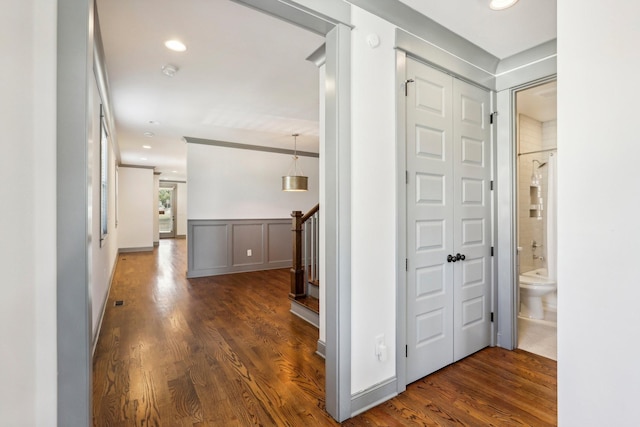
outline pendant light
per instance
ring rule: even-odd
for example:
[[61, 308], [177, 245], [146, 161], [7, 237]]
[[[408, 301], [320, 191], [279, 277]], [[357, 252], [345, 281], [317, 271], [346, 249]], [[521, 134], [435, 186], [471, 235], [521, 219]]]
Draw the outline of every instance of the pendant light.
[[282, 177], [282, 191], [308, 191], [308, 177], [303, 175], [302, 171], [298, 164], [297, 147], [297, 137], [300, 135], [296, 133], [291, 135], [294, 137], [294, 151], [293, 160], [287, 175]]

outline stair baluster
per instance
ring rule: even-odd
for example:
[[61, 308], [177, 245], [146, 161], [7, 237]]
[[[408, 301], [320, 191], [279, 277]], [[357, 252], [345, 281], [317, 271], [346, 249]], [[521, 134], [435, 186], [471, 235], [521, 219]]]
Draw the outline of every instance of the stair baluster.
[[292, 242], [293, 256], [293, 264], [291, 270], [291, 290], [289, 296], [290, 299], [299, 299], [304, 298], [307, 294], [307, 284], [310, 282], [318, 285], [318, 272], [319, 268], [318, 264], [319, 244], [319, 205], [317, 205], [303, 216], [301, 211], [294, 211], [291, 213], [292, 219], [292, 228], [293, 238]]

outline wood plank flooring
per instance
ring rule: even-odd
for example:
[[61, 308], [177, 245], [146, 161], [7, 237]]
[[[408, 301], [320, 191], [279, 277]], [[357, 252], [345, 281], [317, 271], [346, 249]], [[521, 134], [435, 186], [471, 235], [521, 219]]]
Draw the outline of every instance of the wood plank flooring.
[[[289, 273], [287, 269], [186, 280], [186, 240], [162, 240], [154, 252], [120, 254], [94, 358], [93, 373], [93, 398], [94, 426], [318, 426], [338, 426], [324, 410], [324, 360], [315, 354], [317, 330], [288, 311]], [[473, 426], [496, 425], [552, 426], [556, 424], [556, 365], [554, 361], [524, 352], [486, 349], [409, 386], [405, 393], [342, 424], [348, 426], [461, 425]], [[114, 306], [116, 300], [125, 302], [120, 306]]]

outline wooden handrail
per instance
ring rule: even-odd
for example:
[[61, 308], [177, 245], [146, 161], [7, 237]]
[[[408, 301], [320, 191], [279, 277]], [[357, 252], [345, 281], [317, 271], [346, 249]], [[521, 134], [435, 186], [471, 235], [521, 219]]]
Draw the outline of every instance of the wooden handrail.
[[321, 205], [317, 204], [307, 212], [307, 213], [303, 215], [301, 219], [301, 223], [304, 223], [316, 213], [319, 211], [320, 206]]
[[292, 267], [290, 271], [291, 275], [291, 281], [289, 299], [299, 299], [306, 296], [305, 276], [305, 269], [302, 258], [302, 235], [304, 228], [304, 223], [316, 214], [319, 210], [319, 203], [310, 210], [310, 211], [303, 215], [301, 211], [294, 211], [291, 213], [292, 221]]

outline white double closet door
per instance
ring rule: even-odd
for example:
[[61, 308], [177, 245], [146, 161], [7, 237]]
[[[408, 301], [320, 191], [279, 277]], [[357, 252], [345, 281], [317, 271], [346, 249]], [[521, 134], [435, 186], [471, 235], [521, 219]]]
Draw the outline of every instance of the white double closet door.
[[488, 92], [408, 58], [406, 78], [414, 81], [408, 85], [406, 99], [407, 121], [406, 127], [407, 201], [407, 384], [416, 380], [490, 345], [491, 319], [491, 192], [490, 96]]

